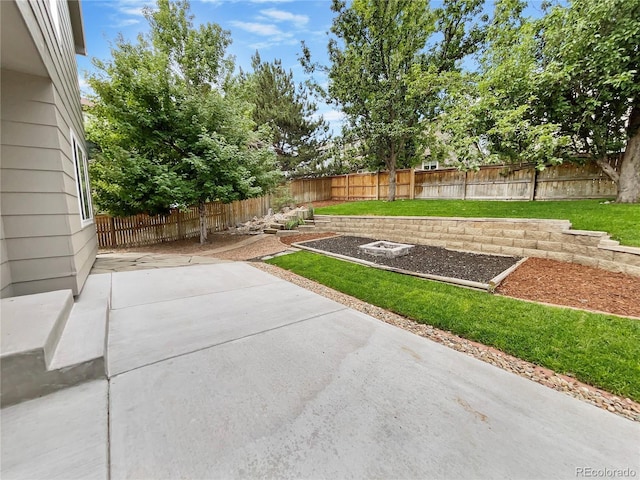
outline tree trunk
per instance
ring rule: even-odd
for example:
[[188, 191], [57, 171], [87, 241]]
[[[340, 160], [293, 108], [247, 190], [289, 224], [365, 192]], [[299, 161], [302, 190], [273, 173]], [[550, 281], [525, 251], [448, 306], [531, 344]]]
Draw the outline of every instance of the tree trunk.
[[618, 184], [618, 193], [616, 202], [621, 203], [638, 203], [640, 200], [640, 107], [634, 107], [630, 116], [628, 130], [628, 139], [621, 165]]
[[396, 166], [397, 154], [395, 150], [394, 145], [391, 145], [391, 150], [390, 154], [388, 167], [389, 173], [389, 180], [388, 201], [395, 201], [396, 193]]
[[207, 229], [206, 225], [205, 204], [203, 201], [200, 201], [198, 205], [199, 216], [200, 236], [200, 244], [203, 244], [207, 242]]

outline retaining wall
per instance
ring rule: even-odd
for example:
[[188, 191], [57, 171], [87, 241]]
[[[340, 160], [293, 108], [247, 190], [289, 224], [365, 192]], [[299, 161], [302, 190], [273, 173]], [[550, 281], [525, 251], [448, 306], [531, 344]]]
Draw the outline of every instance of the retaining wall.
[[640, 276], [640, 248], [621, 246], [605, 232], [572, 230], [569, 220], [517, 219], [428, 217], [335, 216], [324, 215], [315, 215], [316, 230], [408, 243], [423, 244], [484, 253], [545, 258], [569, 262]]

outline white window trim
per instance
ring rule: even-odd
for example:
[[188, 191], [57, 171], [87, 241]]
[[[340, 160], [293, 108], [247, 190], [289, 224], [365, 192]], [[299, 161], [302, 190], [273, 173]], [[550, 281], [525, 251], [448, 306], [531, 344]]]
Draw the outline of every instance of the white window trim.
[[[91, 194], [91, 188], [88, 170], [88, 164], [86, 152], [84, 146], [78, 141], [76, 136], [72, 130], [71, 132], [71, 149], [72, 147], [71, 157], [73, 161], [77, 196], [78, 196], [79, 213], [81, 221], [81, 225], [83, 228], [94, 223], [94, 215]], [[88, 211], [89, 215], [88, 218], [84, 218], [85, 207], [84, 202], [85, 199], [82, 193], [81, 181], [79, 177], [84, 171], [84, 180], [87, 191]], [[79, 160], [85, 165], [83, 169], [79, 168], [77, 155], [78, 149], [82, 152], [82, 159]]]
[[[422, 163], [422, 170], [426, 171], [430, 171], [437, 170], [440, 166], [438, 161], [436, 160], [425, 159]], [[429, 168], [426, 168], [425, 165], [429, 164]], [[434, 164], [436, 168], [431, 168]]]

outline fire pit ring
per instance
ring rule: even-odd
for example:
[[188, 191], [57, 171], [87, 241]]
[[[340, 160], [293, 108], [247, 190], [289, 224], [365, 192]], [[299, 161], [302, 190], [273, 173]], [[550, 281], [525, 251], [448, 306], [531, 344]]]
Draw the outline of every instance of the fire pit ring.
[[414, 245], [385, 241], [377, 241], [357, 247], [365, 253], [375, 256], [389, 258], [395, 258], [409, 254]]

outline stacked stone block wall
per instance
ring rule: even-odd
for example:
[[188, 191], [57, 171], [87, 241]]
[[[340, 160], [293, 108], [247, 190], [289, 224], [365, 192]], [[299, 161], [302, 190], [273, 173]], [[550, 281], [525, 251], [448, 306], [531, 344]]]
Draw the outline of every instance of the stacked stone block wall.
[[640, 248], [621, 246], [604, 232], [572, 230], [570, 221], [560, 220], [462, 218], [434, 217], [329, 216], [316, 214], [316, 230], [407, 243], [431, 245], [483, 253], [544, 258], [569, 262], [640, 276]]

